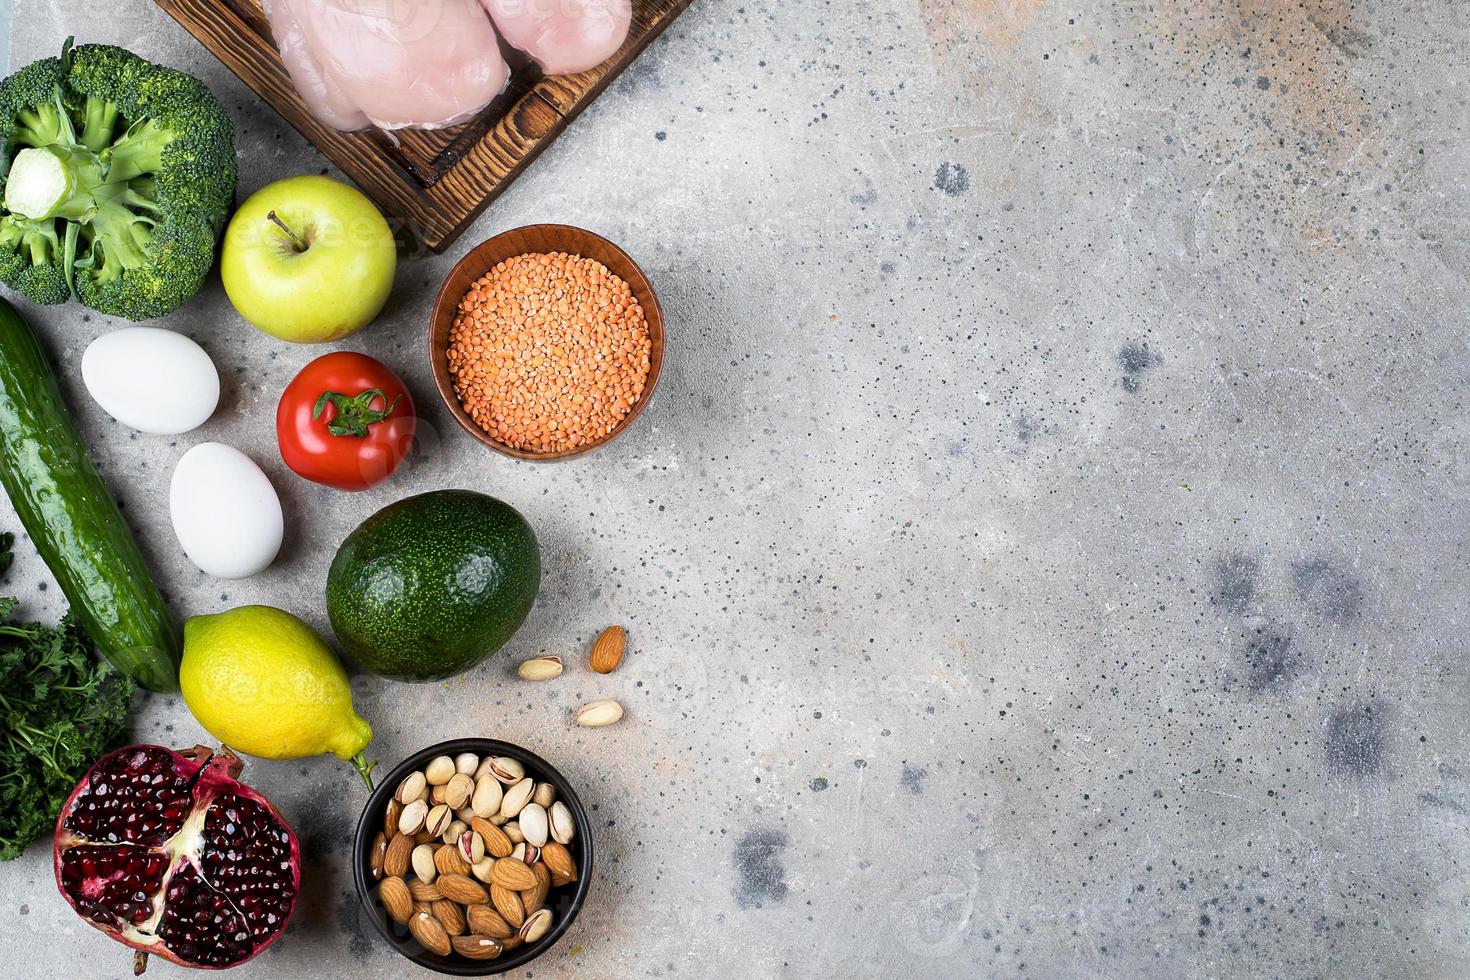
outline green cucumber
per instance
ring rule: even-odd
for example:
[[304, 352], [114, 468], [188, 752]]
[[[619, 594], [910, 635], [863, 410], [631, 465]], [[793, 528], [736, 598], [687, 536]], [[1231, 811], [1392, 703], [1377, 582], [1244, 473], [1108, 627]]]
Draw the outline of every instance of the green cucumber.
[[0, 298], [0, 480], [23, 524], [85, 629], [107, 659], [146, 689], [163, 692], [176, 690], [180, 647], [176, 628], [123, 516], [89, 457], [71, 421], [50, 366], [30, 325], [12, 305]]

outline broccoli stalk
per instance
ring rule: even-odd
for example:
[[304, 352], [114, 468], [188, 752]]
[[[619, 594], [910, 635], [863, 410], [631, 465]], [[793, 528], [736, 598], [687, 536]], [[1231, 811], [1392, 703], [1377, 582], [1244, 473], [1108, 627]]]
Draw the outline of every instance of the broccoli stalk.
[[73, 221], [84, 221], [95, 208], [97, 196], [112, 196], [107, 186], [103, 168], [96, 155], [84, 147], [55, 144], [50, 146], [24, 149], [15, 157], [6, 186], [4, 207], [14, 214], [32, 221], [61, 218]]

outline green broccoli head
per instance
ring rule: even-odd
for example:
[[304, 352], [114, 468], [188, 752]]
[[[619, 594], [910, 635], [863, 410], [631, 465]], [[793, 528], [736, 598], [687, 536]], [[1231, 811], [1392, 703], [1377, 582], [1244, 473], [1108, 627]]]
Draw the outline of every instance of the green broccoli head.
[[213, 262], [216, 235], [232, 204], [237, 177], [232, 123], [221, 105], [203, 84], [184, 73], [156, 66], [118, 46], [84, 45], [21, 69], [0, 85], [0, 280], [38, 303], [57, 303], [73, 295], [99, 311], [132, 319], [148, 319], [172, 311], [198, 291]]

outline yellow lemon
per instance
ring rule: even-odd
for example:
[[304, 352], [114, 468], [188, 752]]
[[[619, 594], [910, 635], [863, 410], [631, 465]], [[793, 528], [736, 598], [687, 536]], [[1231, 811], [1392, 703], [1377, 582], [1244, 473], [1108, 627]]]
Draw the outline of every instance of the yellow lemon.
[[373, 737], [371, 727], [353, 708], [347, 675], [336, 655], [309, 626], [287, 612], [268, 606], [254, 605], [188, 619], [184, 628], [184, 651], [179, 674], [183, 698], [198, 721], [212, 736], [236, 750], [263, 758], [290, 759], [328, 753], [353, 762], [371, 786], [362, 752]]

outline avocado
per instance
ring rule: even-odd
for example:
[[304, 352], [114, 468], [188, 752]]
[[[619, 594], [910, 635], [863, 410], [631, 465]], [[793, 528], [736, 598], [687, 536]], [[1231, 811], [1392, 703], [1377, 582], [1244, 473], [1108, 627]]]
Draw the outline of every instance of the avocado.
[[530, 525], [514, 508], [494, 497], [467, 490], [439, 490], [399, 500], [372, 515], [345, 539], [329, 568], [326, 606], [335, 635], [347, 654], [373, 674], [414, 682], [441, 679], [472, 667], [502, 647], [527, 618], [540, 584], [540, 549]]

